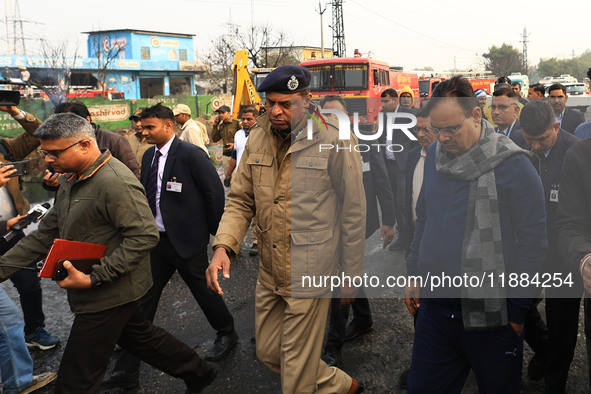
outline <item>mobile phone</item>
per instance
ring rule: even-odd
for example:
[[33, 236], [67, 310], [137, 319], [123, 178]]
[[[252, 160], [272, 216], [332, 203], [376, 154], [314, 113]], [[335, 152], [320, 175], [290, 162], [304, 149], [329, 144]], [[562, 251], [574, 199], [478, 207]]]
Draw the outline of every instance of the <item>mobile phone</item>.
[[0, 164], [0, 167], [4, 167], [8, 165], [12, 165], [17, 171], [14, 173], [10, 175], [10, 177], [14, 177], [26, 175], [29, 173], [29, 166], [30, 160], [23, 160], [25, 161], [21, 161], [5, 163]]

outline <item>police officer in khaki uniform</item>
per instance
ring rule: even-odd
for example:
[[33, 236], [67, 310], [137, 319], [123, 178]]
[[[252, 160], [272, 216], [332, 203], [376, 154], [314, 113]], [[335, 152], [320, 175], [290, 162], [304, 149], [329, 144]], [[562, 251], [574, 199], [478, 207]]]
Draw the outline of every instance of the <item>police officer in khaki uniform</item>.
[[217, 142], [221, 139], [223, 142], [223, 153], [222, 162], [224, 173], [227, 173], [231, 158], [231, 154], [234, 147], [234, 136], [239, 129], [241, 128], [238, 120], [232, 118], [229, 106], [223, 105], [217, 110], [218, 114], [214, 121], [214, 125], [212, 135], [212, 141]]
[[[328, 366], [320, 357], [331, 293], [330, 287], [312, 285], [306, 278], [341, 274], [351, 276], [361, 275], [365, 232], [365, 199], [360, 155], [352, 149], [349, 130], [342, 140], [334, 123], [315, 122], [311, 115], [319, 108], [310, 102], [309, 84], [311, 76], [308, 70], [299, 66], [282, 66], [270, 73], [258, 89], [266, 93], [266, 114], [258, 118], [250, 133], [245, 149], [228, 197], [228, 201], [213, 244], [215, 251], [207, 272], [208, 286], [219, 294], [224, 294], [218, 282], [218, 272], [222, 269], [224, 278], [229, 278], [230, 258], [239, 252], [240, 244], [255, 212], [260, 264], [256, 292], [255, 320], [257, 356], [271, 370], [281, 375], [282, 393], [361, 393], [364, 386], [337, 368]], [[335, 294], [350, 304], [356, 293], [355, 287], [344, 286]]]

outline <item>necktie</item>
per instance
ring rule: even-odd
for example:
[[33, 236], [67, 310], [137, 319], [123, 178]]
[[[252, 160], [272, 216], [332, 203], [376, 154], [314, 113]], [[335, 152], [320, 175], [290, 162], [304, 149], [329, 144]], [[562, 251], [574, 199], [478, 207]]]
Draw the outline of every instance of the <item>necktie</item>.
[[156, 150], [153, 161], [149, 171], [146, 190], [146, 194], [148, 202], [154, 216], [156, 216], [156, 199], [157, 185], [158, 169], [159, 159], [162, 154], [159, 150]]

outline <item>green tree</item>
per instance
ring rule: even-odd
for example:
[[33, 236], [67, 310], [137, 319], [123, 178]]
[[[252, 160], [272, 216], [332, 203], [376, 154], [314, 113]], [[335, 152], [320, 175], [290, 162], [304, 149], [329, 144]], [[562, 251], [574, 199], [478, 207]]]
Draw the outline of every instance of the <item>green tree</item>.
[[504, 43], [499, 48], [495, 45], [491, 46], [488, 53], [483, 54], [484, 62], [486, 70], [492, 71], [496, 76], [505, 76], [511, 74], [512, 72], [525, 71], [527, 70], [522, 70], [522, 56], [518, 49], [515, 48], [511, 45]]
[[582, 54], [576, 57], [569, 59], [562, 59], [552, 58], [539, 60], [538, 70], [541, 77], [551, 76], [556, 77], [565, 74], [569, 74], [581, 81], [586, 77], [586, 73], [591, 63], [591, 50], [588, 49]]

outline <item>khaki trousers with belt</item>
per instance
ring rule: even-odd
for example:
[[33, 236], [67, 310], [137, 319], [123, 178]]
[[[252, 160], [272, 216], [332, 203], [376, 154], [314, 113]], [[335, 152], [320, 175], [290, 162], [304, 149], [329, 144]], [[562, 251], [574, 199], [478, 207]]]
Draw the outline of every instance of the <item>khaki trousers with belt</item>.
[[352, 378], [338, 368], [330, 367], [320, 359], [323, 339], [330, 302], [330, 298], [295, 298], [280, 296], [257, 282], [255, 319], [256, 331], [256, 345], [257, 357], [270, 369], [281, 376], [282, 394], [303, 393], [327, 393], [347, 393], [352, 383]]

